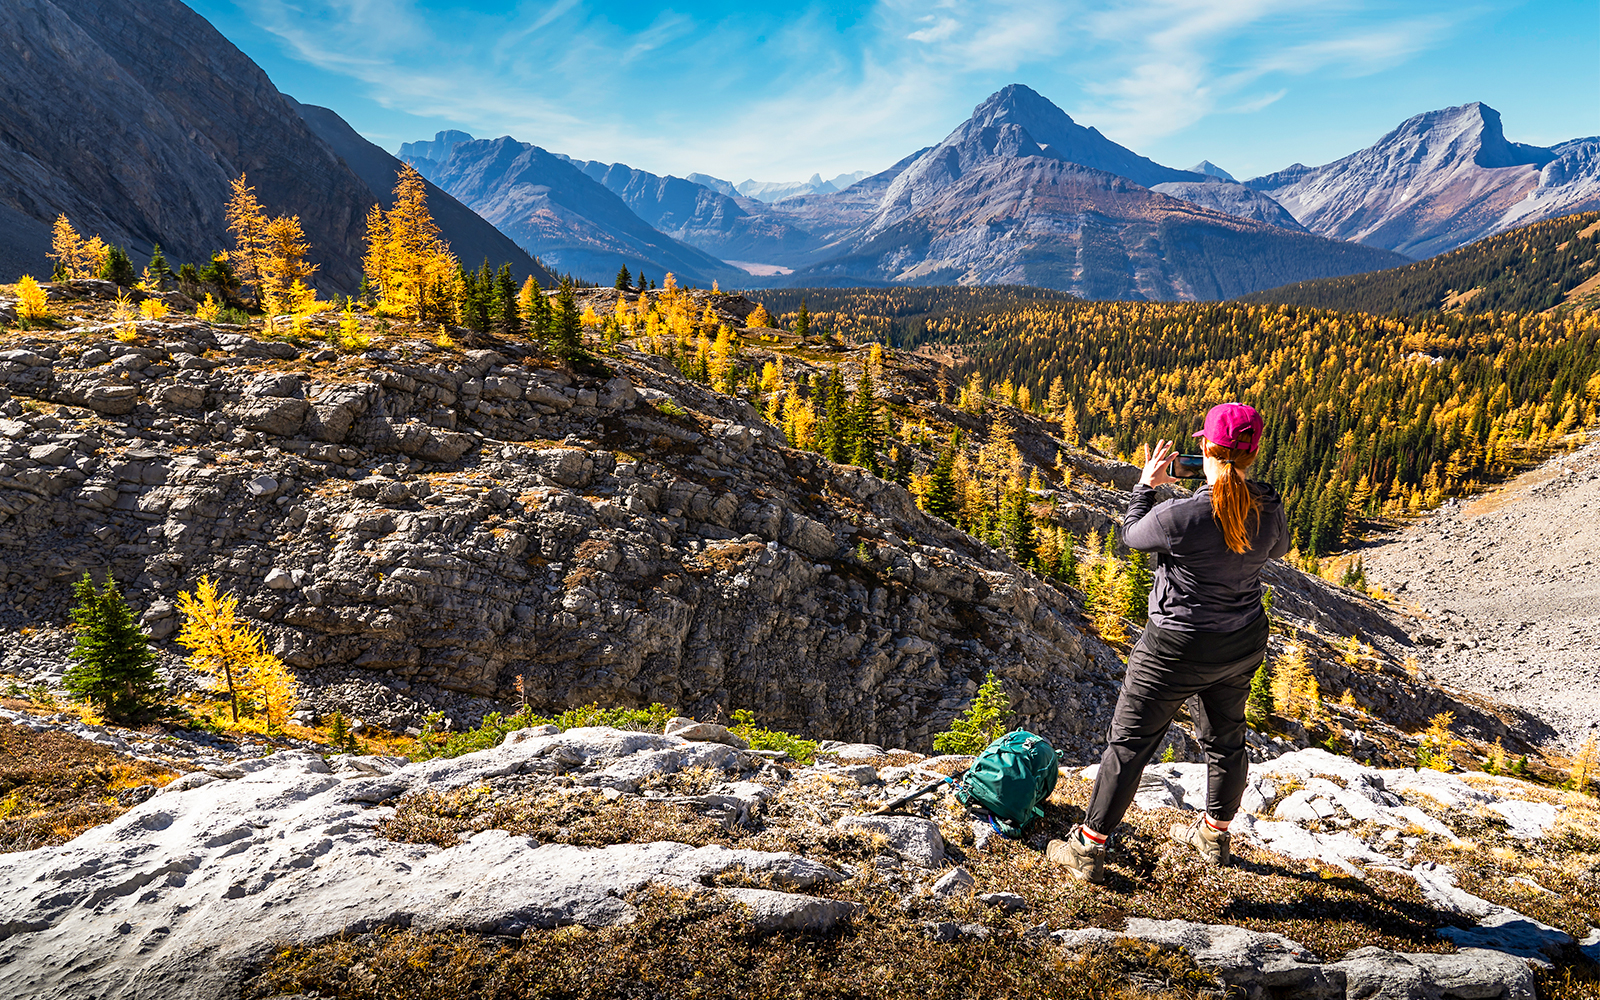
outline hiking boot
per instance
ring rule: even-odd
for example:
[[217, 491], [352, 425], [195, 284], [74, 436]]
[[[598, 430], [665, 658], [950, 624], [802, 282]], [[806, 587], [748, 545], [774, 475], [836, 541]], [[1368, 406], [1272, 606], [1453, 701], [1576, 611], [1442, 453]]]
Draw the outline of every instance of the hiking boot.
[[1075, 829], [1066, 840], [1052, 840], [1047, 844], [1045, 855], [1047, 860], [1065, 866], [1076, 879], [1094, 884], [1103, 884], [1106, 849], [1103, 844], [1096, 844], [1084, 838], [1080, 829]]
[[1216, 830], [1206, 823], [1203, 815], [1193, 822], [1173, 824], [1170, 830], [1170, 840], [1194, 848], [1206, 864], [1224, 866], [1229, 864], [1231, 857], [1231, 840], [1229, 832]]

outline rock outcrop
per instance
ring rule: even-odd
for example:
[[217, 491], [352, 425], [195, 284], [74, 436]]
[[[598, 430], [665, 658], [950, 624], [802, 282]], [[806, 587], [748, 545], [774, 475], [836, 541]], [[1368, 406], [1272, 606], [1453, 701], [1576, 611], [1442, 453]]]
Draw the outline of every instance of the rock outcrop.
[[[1421, 887], [1428, 903], [1405, 906], [1459, 946], [1455, 953], [1409, 952], [1368, 945], [1324, 956], [1286, 935], [1256, 926], [1149, 916], [1147, 893], [1122, 897], [1132, 914], [1111, 913], [1108, 926], [1037, 923], [1076, 883], [1038, 871], [1017, 891], [994, 891], [996, 880], [1013, 886], [1014, 865], [1038, 865], [1030, 849], [1002, 844], [945, 797], [887, 817], [860, 813], [967, 762], [854, 744], [811, 766], [718, 742], [604, 728], [514, 730], [498, 748], [432, 761], [287, 751], [186, 774], [109, 823], [62, 845], [0, 856], [0, 988], [9, 996], [171, 996], [228, 999], [275, 948], [390, 928], [457, 930], [525, 939], [562, 927], [609, 928], [632, 921], [647, 888], [735, 907], [755, 933], [826, 932], [911, 913], [938, 947], [967, 948], [967, 939], [1016, 932], [1010, 914], [1028, 920], [1027, 939], [1074, 955], [1127, 938], [1189, 953], [1202, 970], [1246, 996], [1336, 1000], [1372, 997], [1532, 999], [1535, 968], [1570, 960], [1571, 934], [1460, 889], [1447, 865], [1409, 862], [1419, 844], [1457, 842], [1452, 828], [1485, 806], [1510, 814], [1530, 805], [1517, 781], [1491, 787], [1432, 772], [1380, 772], [1318, 750], [1287, 755], [1253, 772], [1245, 806], [1280, 817], [1270, 822], [1243, 815], [1234, 835], [1246, 874], [1294, 871], [1314, 882], [1319, 865], [1338, 866], [1371, 897], [1405, 896], [1373, 873], [1393, 872]], [[529, 837], [529, 817], [569, 805], [594, 818], [585, 847], [564, 824]], [[1204, 797], [1143, 793], [1131, 817], [1141, 824], [1179, 816]], [[1557, 820], [1571, 830], [1588, 820], [1565, 804], [1549, 807], [1551, 823], [1520, 834], [1557, 853]], [[1151, 788], [1204, 783], [1204, 765], [1155, 765], [1146, 774]], [[1300, 815], [1291, 779], [1322, 797], [1327, 813]], [[1058, 794], [1037, 826], [1059, 827], [1071, 808]], [[991, 915], [981, 924], [951, 919], [969, 899]], [[1199, 864], [1168, 843], [1162, 864], [1172, 871]], [[643, 811], [654, 818], [643, 837], [625, 818]], [[1340, 818], [1363, 820], [1347, 832], [1326, 832]], [[873, 857], [871, 868], [844, 862], [838, 854]]]

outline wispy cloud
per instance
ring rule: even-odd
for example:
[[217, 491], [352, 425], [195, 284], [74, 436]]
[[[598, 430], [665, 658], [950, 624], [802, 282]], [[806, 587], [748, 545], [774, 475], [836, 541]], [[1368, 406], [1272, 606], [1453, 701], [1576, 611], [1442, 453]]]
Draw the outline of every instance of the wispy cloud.
[[234, 0], [258, 25], [276, 35], [298, 59], [353, 80], [366, 96], [385, 107], [458, 124], [477, 135], [507, 134], [580, 157], [622, 160], [660, 172], [704, 172], [771, 178], [881, 168], [918, 146], [939, 140], [986, 94], [1010, 81], [1029, 83], [1081, 121], [1136, 149], [1217, 115], [1250, 115], [1275, 104], [1310, 76], [1356, 76], [1381, 72], [1443, 42], [1480, 9], [1425, 0], [1399, 11], [1376, 0], [885, 0], [847, 18], [821, 0], [778, 0], [770, 10], [743, 6], [642, 10], [579, 0], [551, 0], [441, 9], [417, 0]]

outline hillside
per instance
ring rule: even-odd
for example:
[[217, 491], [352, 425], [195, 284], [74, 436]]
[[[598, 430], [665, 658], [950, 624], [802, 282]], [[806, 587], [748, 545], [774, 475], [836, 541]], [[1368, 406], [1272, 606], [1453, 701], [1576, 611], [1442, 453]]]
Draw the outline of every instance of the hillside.
[[[231, 181], [244, 172], [270, 214], [298, 216], [319, 268], [314, 281], [326, 291], [352, 293], [360, 285], [365, 210], [377, 200], [391, 200], [393, 158], [362, 140], [332, 111], [302, 107], [276, 89], [263, 71], [192, 10], [176, 0], [138, 0], [134, 3], [28, 1], [0, 5], [0, 28], [9, 56], [0, 60], [0, 127], [11, 151], [0, 163], [0, 280], [11, 281], [25, 272], [47, 277], [51, 223], [64, 211], [85, 237], [96, 234], [125, 247], [140, 265], [157, 242], [174, 267], [184, 261], [204, 265], [214, 252], [233, 246], [223, 213]], [[431, 204], [447, 239], [472, 253], [487, 252], [522, 275], [536, 272], [534, 262], [482, 220], [437, 190]]]
[[863, 340], [882, 337], [903, 348], [923, 347], [949, 357], [955, 380], [978, 379], [983, 392], [1021, 400], [1043, 413], [1058, 377], [1062, 402], [1050, 408], [1061, 421], [1063, 437], [1091, 442], [1111, 454], [1128, 455], [1157, 438], [1186, 440], [1209, 405], [1233, 399], [1247, 399], [1269, 415], [1258, 471], [1284, 495], [1298, 548], [1325, 554], [1343, 547], [1348, 529], [1367, 517], [1418, 511], [1505, 475], [1595, 420], [1595, 401], [1588, 388], [1600, 372], [1597, 314], [1392, 317], [1246, 304], [1055, 303], [1010, 288], [975, 292], [948, 289], [812, 290], [761, 294], [773, 315], [789, 315], [805, 297], [817, 325]]
[[1372, 273], [1296, 283], [1239, 297], [1243, 302], [1276, 303], [1386, 315], [1415, 315], [1442, 310], [1464, 313], [1499, 311], [1529, 312], [1549, 309], [1570, 301], [1581, 303], [1600, 290], [1596, 281], [1600, 265], [1600, 213], [1589, 212], [1531, 224], [1410, 265]]
[[1600, 208], [1600, 145], [1594, 138], [1576, 139], [1548, 148], [1507, 141], [1498, 111], [1478, 102], [1414, 115], [1369, 147], [1317, 168], [1299, 164], [1243, 183], [1272, 197], [1313, 233], [1395, 250], [1414, 258], [1429, 257], [1524, 223]]

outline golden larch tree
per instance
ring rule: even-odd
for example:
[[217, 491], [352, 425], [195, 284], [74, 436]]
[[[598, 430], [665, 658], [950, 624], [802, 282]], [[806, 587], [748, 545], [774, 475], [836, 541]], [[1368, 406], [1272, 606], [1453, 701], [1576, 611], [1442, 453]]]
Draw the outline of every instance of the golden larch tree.
[[298, 216], [273, 218], [269, 220], [264, 231], [261, 250], [257, 263], [262, 300], [269, 312], [276, 313], [294, 307], [294, 285], [306, 286], [317, 267], [304, 259], [311, 248], [303, 233]]
[[64, 213], [59, 215], [52, 228], [52, 249], [47, 256], [56, 262], [56, 272], [66, 280], [92, 278], [98, 275], [109, 252], [109, 248], [98, 235], [88, 240], [82, 239]]
[[281, 661], [267, 650], [263, 634], [243, 621], [238, 614], [238, 597], [220, 592], [215, 581], [204, 576], [193, 592], [179, 592], [178, 609], [185, 618], [176, 641], [190, 651], [189, 664], [192, 669], [220, 680], [230, 699], [233, 722], [238, 723], [240, 699], [262, 701], [269, 727], [273, 724], [272, 711], [281, 711], [284, 717], [293, 709], [294, 693], [292, 676], [285, 679], [287, 672]]
[[269, 221], [252, 187], [248, 185], [246, 175], [242, 174], [232, 182], [232, 194], [225, 208], [226, 226], [235, 239], [235, 248], [222, 254], [233, 266], [234, 273], [241, 285], [255, 288], [258, 301], [262, 298], [262, 282], [261, 266], [267, 243], [267, 229]]
[[456, 322], [460, 295], [460, 267], [428, 210], [425, 181], [413, 167], [406, 163], [398, 174], [393, 207], [385, 213], [377, 204], [368, 213], [367, 253], [363, 262], [369, 281], [380, 290], [380, 311], [421, 321]]

